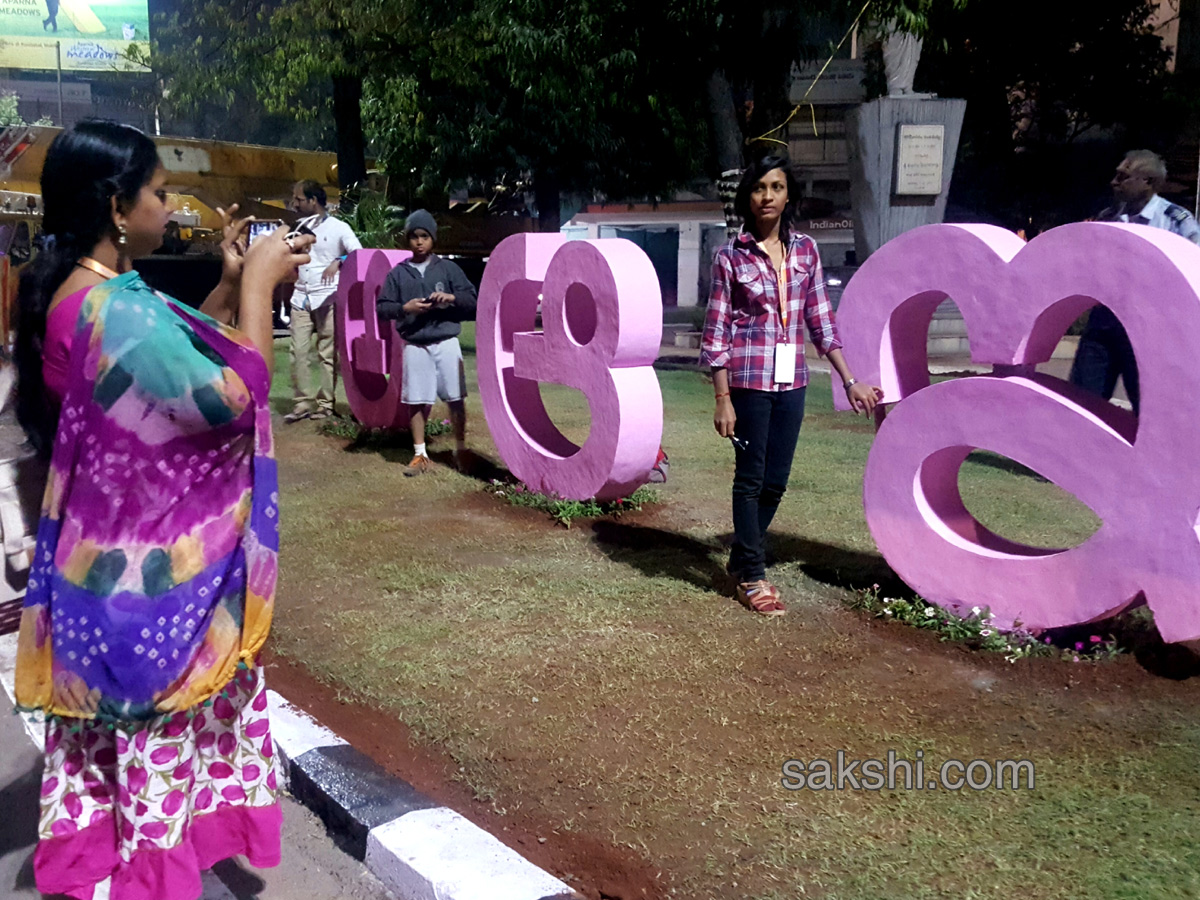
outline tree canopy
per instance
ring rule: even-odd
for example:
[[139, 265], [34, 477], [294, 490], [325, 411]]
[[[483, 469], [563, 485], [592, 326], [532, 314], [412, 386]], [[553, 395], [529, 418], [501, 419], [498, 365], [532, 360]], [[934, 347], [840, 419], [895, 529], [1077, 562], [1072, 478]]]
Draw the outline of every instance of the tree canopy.
[[1094, 214], [1106, 198], [1108, 180], [1122, 150], [1141, 144], [1165, 152], [1178, 132], [1179, 121], [1165, 106], [1169, 81], [1166, 68], [1170, 55], [1151, 26], [1155, 8], [1149, 0], [1089, 0], [1085, 2], [1051, 3], [1017, 0], [1004, 4], [974, 3], [958, 16], [932, 22], [944, 41], [928, 49], [918, 76], [918, 87], [969, 100], [954, 194], [970, 207], [990, 209], [1009, 226], [1038, 229]]
[[319, 126], [336, 141], [343, 184], [362, 179], [366, 144], [392, 175], [435, 190], [468, 179], [488, 184], [530, 176], [546, 226], [554, 227], [561, 191], [617, 197], [661, 197], [697, 178], [740, 166], [751, 151], [745, 139], [780, 124], [791, 107], [787, 95], [792, 62], [823, 57], [857, 16], [928, 38], [917, 87], [969, 99], [962, 165], [955, 181], [959, 199], [1023, 225], [1039, 206], [1071, 209], [1094, 202], [1095, 192], [1079, 198], [1078, 159], [1092, 153], [1109, 168], [1113, 138], [1151, 143], [1164, 119], [1155, 100], [1164, 95], [1166, 54], [1150, 26], [1153, 4], [1147, 0], [1093, 0], [1065, 3], [968, 3], [964, 0], [873, 0], [864, 12], [865, 0], [764, 0], [756, 5], [730, 0], [583, 0], [569, 7], [551, 0], [448, 0], [435, 4], [395, 0], [178, 0], [158, 31], [153, 63], [176, 110], [216, 104], [242, 125], [253, 120], [249, 95], [267, 116]]
[[[743, 163], [746, 134], [778, 125], [788, 110], [787, 90], [793, 60], [828, 52], [828, 33], [842, 30], [860, 8], [859, 0], [767, 0], [757, 5], [728, 0], [666, 0], [651, 4], [622, 0], [583, 0], [567, 7], [551, 0], [450, 0], [437, 4], [394, 0], [179, 0], [159, 26], [153, 60], [175, 109], [190, 112], [208, 104], [236, 108], [251, 90], [268, 114], [286, 114], [302, 121], [335, 120], [341, 180], [352, 183], [363, 176], [364, 121], [376, 154], [393, 174], [420, 173], [427, 184], [462, 178], [494, 179], [531, 172], [540, 207], [553, 208], [560, 190], [602, 193], [611, 197], [659, 196], [695, 178]], [[873, 11], [921, 29], [930, 7], [959, 5], [965, 0], [873, 0]]]

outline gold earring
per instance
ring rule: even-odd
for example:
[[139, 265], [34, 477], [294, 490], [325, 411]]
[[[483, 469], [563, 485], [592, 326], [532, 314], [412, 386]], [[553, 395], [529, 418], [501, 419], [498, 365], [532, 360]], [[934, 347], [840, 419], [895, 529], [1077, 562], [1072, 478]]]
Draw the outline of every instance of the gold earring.
[[123, 224], [119, 224], [118, 227], [119, 235], [117, 243], [119, 248], [125, 248], [127, 245], [127, 227]]

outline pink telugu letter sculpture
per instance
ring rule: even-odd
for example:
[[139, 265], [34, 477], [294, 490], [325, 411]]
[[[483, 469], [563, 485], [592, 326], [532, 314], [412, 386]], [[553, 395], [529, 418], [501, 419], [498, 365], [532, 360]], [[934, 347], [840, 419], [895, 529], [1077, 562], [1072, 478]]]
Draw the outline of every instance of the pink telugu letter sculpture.
[[408, 406], [400, 402], [403, 345], [390, 322], [381, 324], [376, 314], [376, 299], [390, 270], [412, 255], [409, 251], [364, 249], [350, 253], [342, 266], [336, 302], [336, 345], [346, 392], [352, 412], [363, 425], [374, 428], [408, 428], [410, 418]]
[[[974, 606], [989, 606], [1001, 626], [1018, 622], [1032, 630], [1083, 623], [1115, 614], [1144, 594], [1164, 641], [1200, 639], [1200, 422], [1194, 400], [1200, 393], [1200, 249], [1179, 236], [1150, 227], [1086, 222], [1050, 230], [1027, 244], [1007, 231], [989, 226], [933, 225], [907, 232], [876, 252], [849, 283], [839, 311], [839, 326], [857, 377], [883, 386], [886, 403], [898, 403], [882, 424], [870, 454], [864, 478], [864, 506], [869, 527], [883, 555], [896, 572], [926, 599], [960, 613]], [[976, 447], [1002, 454], [1039, 472], [1090, 507], [1103, 522], [1097, 532], [1077, 548], [1053, 551], [1015, 544], [987, 530], [966, 510], [958, 490], [958, 468]], [[1060, 380], [1035, 374], [1033, 365], [1046, 360], [1069, 325], [1094, 302], [1109, 306], [1125, 326], [1137, 358], [1141, 388], [1140, 418]], [[958, 305], [967, 325], [973, 361], [996, 365], [996, 374], [929, 385], [925, 347], [930, 314], [948, 296]], [[840, 391], [835, 389], [835, 406], [847, 408]]]
[[[646, 483], [661, 441], [663, 414], [660, 389], [652, 366], [661, 341], [662, 305], [657, 278], [648, 257], [634, 244], [626, 240], [566, 241], [561, 235], [523, 234], [506, 238], [492, 254], [482, 281], [477, 313], [478, 382], [488, 425], [501, 457], [514, 475], [534, 490], [571, 499], [617, 499]], [[538, 382], [559, 383], [579, 390], [587, 397], [593, 426], [582, 448], [566, 439], [553, 424], [542, 402]], [[544, 332], [534, 331], [540, 299]]]

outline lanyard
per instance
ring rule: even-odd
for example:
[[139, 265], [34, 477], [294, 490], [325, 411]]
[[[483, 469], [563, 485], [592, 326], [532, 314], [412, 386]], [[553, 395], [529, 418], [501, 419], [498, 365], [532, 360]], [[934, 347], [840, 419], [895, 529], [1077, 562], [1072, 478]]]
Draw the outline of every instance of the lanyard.
[[317, 229], [327, 221], [331, 214], [327, 212], [322, 215], [315, 214], [299, 221], [298, 226], [307, 226], [313, 232], [314, 236]]
[[768, 258], [771, 270], [776, 274], [780, 308], [780, 313], [783, 329], [783, 342], [787, 343], [789, 339], [788, 322], [788, 307], [787, 288], [788, 284], [787, 269], [787, 253], [781, 242], [781, 250], [783, 257], [781, 268], [776, 270], [764, 243], [758, 243], [759, 247]]

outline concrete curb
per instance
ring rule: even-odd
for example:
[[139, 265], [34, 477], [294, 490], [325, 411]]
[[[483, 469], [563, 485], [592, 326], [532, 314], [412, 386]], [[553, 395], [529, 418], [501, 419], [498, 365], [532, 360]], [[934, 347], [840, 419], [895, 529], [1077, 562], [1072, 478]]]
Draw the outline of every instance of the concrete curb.
[[281, 771], [293, 796], [323, 819], [340, 838], [343, 849], [365, 862], [369, 870], [403, 900], [580, 900], [571, 887], [528, 861], [464, 817], [426, 797], [390, 773], [276, 693], [268, 690], [273, 738]]

